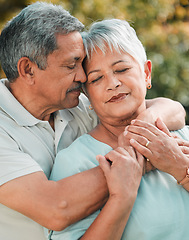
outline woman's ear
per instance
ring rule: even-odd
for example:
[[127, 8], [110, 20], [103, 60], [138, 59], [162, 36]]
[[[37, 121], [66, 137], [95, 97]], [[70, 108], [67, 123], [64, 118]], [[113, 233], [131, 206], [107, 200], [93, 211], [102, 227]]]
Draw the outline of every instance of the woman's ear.
[[148, 89], [151, 88], [151, 76], [152, 68], [152, 64], [150, 60], [147, 60], [144, 67], [145, 76], [146, 86]]
[[30, 61], [30, 59], [26, 57], [23, 57], [19, 59], [17, 66], [18, 71], [19, 75], [19, 77], [20, 77], [26, 81], [29, 85], [33, 85], [34, 83], [34, 63]]

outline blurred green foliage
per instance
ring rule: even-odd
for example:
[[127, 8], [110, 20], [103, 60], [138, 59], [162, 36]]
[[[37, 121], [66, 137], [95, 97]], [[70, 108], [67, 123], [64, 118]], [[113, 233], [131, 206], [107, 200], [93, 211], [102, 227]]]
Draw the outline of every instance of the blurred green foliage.
[[[187, 111], [187, 123], [189, 123], [189, 0], [116, 0], [51, 0], [50, 2], [61, 5], [68, 10], [76, 17], [87, 26], [91, 24], [94, 21], [106, 18], [118, 18], [128, 20], [135, 29], [139, 38], [145, 47], [147, 52], [148, 58], [152, 60], [153, 65], [152, 82], [153, 88], [148, 91], [147, 98], [151, 98], [159, 96], [169, 97], [169, 98], [180, 101]], [[10, 19], [19, 12], [22, 8], [36, 1], [24, 0], [0, 0], [0, 30], [6, 21]], [[2, 71], [0, 71], [0, 77], [4, 77]]]

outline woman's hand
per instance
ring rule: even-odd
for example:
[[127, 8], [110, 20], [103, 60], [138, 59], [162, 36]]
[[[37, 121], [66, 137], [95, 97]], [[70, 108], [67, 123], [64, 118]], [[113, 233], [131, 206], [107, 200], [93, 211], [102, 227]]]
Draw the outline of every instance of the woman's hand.
[[130, 145], [130, 148], [126, 150], [124, 148], [118, 147], [117, 149], [113, 150], [104, 156], [97, 156], [97, 158], [106, 178], [109, 190], [110, 197], [118, 197], [123, 200], [125, 197], [128, 202], [133, 202], [136, 198], [139, 185], [141, 180], [143, 169], [143, 164], [144, 160], [143, 156], [139, 153], [135, 153], [134, 149]]
[[161, 120], [157, 119], [156, 123], [157, 127], [151, 124], [138, 120], [134, 120], [131, 125], [127, 127], [127, 133], [125, 133], [130, 139], [130, 144], [138, 151], [148, 159], [149, 159], [153, 166], [157, 168], [162, 171], [166, 172], [172, 175], [179, 181], [185, 176], [186, 172], [186, 168], [189, 163], [188, 158], [184, 155], [175, 138], [171, 136], [170, 132], [168, 130]]
[[[123, 148], [127, 150], [128, 151], [130, 151], [130, 149], [134, 149], [133, 148], [130, 143], [130, 139], [127, 133], [127, 131], [124, 131], [123, 133], [119, 135], [118, 140], [118, 146]], [[147, 161], [147, 159], [144, 159], [143, 170], [143, 175], [148, 172], [155, 169], [156, 168], [152, 165], [150, 161]]]
[[104, 173], [108, 185], [109, 191], [109, 198], [107, 202], [100, 212], [97, 217], [88, 229], [81, 239], [86, 240], [90, 239], [113, 240], [120, 240], [128, 220], [134, 204], [137, 194], [138, 189], [141, 179], [142, 175], [143, 163], [143, 157], [137, 152], [137, 157], [134, 150], [132, 149], [128, 152], [123, 148], [118, 147], [117, 149], [113, 150], [104, 156], [98, 155], [97, 159], [101, 168]]
[[177, 142], [177, 143], [180, 147], [183, 153], [189, 158], [189, 142], [184, 140], [180, 138], [174, 134], [171, 134], [175, 139]]

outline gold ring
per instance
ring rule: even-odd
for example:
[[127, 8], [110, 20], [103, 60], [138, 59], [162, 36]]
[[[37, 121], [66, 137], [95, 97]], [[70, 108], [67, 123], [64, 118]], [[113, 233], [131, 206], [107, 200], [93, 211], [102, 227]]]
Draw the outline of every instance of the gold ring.
[[150, 142], [148, 139], [147, 142], [145, 146], [148, 147], [148, 146]]

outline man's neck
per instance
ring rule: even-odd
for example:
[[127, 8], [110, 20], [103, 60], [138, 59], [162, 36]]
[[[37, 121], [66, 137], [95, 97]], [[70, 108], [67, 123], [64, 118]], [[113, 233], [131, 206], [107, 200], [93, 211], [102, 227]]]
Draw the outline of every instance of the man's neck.
[[24, 86], [19, 86], [19, 84], [17, 83], [10, 83], [8, 86], [9, 91], [10, 91], [20, 104], [31, 114], [36, 118], [45, 121], [49, 121], [49, 122], [53, 129], [54, 129], [53, 124], [54, 126], [53, 114], [56, 110], [46, 106], [40, 100], [36, 95], [31, 92], [31, 90], [26, 87], [25, 89]]
[[49, 120], [49, 123], [53, 130], [55, 130], [54, 123], [54, 114], [53, 112], [50, 116], [48, 122]]

